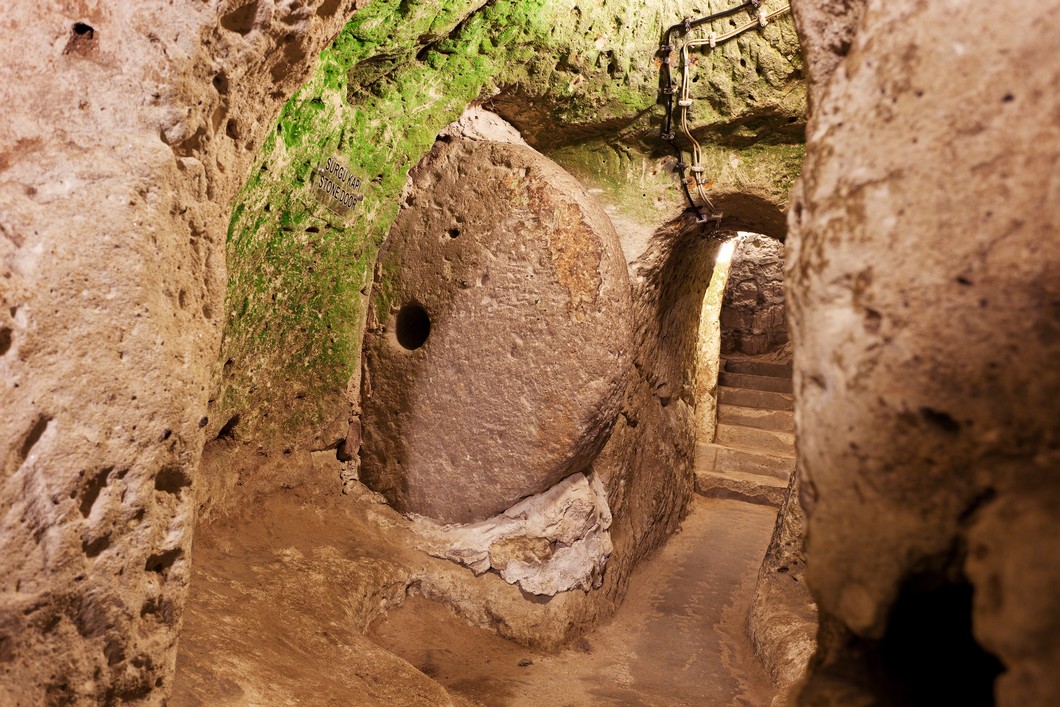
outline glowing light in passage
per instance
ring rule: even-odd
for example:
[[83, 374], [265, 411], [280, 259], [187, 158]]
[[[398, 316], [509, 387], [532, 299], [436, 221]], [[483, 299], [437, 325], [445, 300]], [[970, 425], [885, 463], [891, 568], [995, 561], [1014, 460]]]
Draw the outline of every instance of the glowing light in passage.
[[724, 242], [719, 249], [716, 262], [719, 265], [726, 265], [730, 264], [736, 247], [737, 238], [733, 238]]

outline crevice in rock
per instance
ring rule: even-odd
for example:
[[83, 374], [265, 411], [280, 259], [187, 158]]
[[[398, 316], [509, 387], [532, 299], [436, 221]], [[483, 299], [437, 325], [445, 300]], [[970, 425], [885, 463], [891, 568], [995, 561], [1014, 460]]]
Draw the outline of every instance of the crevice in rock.
[[41, 414], [36, 419], [32, 425], [24, 434], [20, 445], [10, 451], [4, 469], [4, 476], [8, 477], [17, 472], [24, 464], [35, 446], [41, 439], [48, 428], [51, 421], [51, 417]]
[[82, 516], [86, 518], [90, 515], [95, 503], [103, 489], [106, 487], [108, 480], [113, 468], [108, 467], [101, 470], [88, 480], [81, 493], [81, 499], [79, 507]]
[[259, 4], [258, 0], [253, 1], [242, 5], [222, 15], [219, 21], [221, 26], [225, 29], [245, 36], [254, 29], [259, 9]]

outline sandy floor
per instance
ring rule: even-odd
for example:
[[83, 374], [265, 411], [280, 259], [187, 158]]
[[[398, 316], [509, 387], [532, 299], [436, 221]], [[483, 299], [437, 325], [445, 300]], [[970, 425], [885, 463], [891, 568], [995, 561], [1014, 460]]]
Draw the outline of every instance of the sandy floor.
[[[626, 600], [612, 620], [558, 654], [534, 652], [464, 622], [443, 605], [406, 593], [411, 577], [425, 575], [431, 562], [461, 576], [468, 571], [414, 550], [385, 524], [396, 515], [384, 506], [356, 505], [343, 498], [304, 497], [295, 491], [272, 496], [248, 513], [216, 523], [196, 537], [194, 574], [180, 642], [173, 705], [532, 705], [542, 707], [573, 705], [769, 705], [773, 688], [751, 654], [745, 631], [747, 608], [776, 514], [772, 509], [731, 501], [696, 498], [681, 531], [635, 570]], [[364, 633], [370, 616], [398, 603]]]

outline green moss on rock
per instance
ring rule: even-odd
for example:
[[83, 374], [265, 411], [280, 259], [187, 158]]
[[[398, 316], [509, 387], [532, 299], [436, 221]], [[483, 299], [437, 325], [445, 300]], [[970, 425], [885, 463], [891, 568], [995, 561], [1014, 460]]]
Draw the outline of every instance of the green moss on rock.
[[[340, 399], [358, 364], [366, 295], [377, 251], [397, 212], [408, 169], [427, 152], [440, 129], [456, 118], [500, 68], [503, 42], [520, 38], [509, 28], [533, 26], [530, 16], [539, 10], [539, 3], [495, 2], [462, 23], [482, 2], [378, 1], [359, 12], [327, 50], [305, 86], [285, 105], [234, 210], [227, 246], [230, 277], [220, 393], [215, 403], [219, 420], [241, 411], [240, 435], [255, 436], [279, 426], [289, 438], [328, 443], [314, 437], [335, 417], [346, 413]], [[313, 169], [333, 153], [343, 156], [361, 179], [364, 199], [345, 220], [328, 212], [309, 191]], [[417, 60], [424, 44], [433, 47]]]
[[[284, 107], [234, 208], [227, 242], [228, 300], [220, 382], [213, 415], [221, 421], [240, 413], [240, 437], [274, 439], [279, 429], [288, 444], [330, 445], [348, 410], [344, 394], [358, 367], [362, 329], [378, 249], [395, 218], [409, 169], [429, 150], [441, 128], [458, 117], [472, 99], [494, 96], [494, 107], [534, 137], [557, 135], [557, 148], [633, 127], [641, 143], [656, 119], [657, 64], [652, 60], [663, 26], [681, 18], [671, 3], [626, 0], [575, 7], [557, 0], [374, 0], [356, 14], [321, 57], [306, 84]], [[701, 91], [704, 124], [729, 124], [755, 114], [763, 105], [799, 116], [804, 97], [792, 88], [797, 56], [780, 25], [761, 37], [749, 37], [715, 58]], [[341, 155], [361, 180], [364, 199], [344, 220], [327, 211], [309, 191], [313, 169], [332, 154]], [[738, 149], [750, 173], [786, 192], [802, 154], [788, 140], [772, 146], [756, 138]], [[612, 185], [615, 199], [631, 198], [638, 188], [633, 153], [578, 152], [575, 146], [566, 155]], [[381, 320], [390, 309], [383, 271], [376, 306]], [[667, 174], [652, 175], [653, 189], [659, 192], [674, 186]], [[708, 159], [721, 165], [732, 148], [708, 149]], [[751, 120], [742, 129], [758, 136]]]

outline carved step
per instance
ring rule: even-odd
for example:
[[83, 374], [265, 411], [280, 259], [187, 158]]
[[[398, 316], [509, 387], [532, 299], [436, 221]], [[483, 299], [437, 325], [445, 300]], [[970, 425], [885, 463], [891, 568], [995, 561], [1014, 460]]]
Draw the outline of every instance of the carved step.
[[792, 364], [781, 364], [743, 359], [733, 359], [724, 361], [724, 370], [732, 373], [791, 379], [793, 373]]
[[795, 469], [795, 461], [794, 457], [729, 447], [718, 444], [698, 444], [696, 451], [696, 471], [727, 473], [733, 471], [771, 476], [783, 480], [785, 484]]
[[795, 437], [792, 433], [747, 427], [740, 425], [718, 424], [715, 443], [726, 446], [757, 450], [781, 456], [794, 456]]
[[743, 425], [749, 427], [787, 432], [794, 432], [793, 412], [726, 404], [718, 405], [718, 421], [723, 424]]
[[719, 385], [724, 386], [791, 394], [793, 389], [791, 379], [721, 371], [719, 375]]
[[769, 410], [793, 411], [794, 399], [790, 394], [721, 386], [718, 390], [719, 396], [719, 403]]
[[731, 499], [779, 508], [783, 501], [787, 486], [787, 481], [773, 477], [739, 472], [728, 472], [722, 473], [697, 470], [695, 486], [697, 492], [703, 496], [726, 499]]

